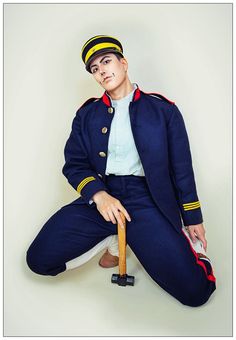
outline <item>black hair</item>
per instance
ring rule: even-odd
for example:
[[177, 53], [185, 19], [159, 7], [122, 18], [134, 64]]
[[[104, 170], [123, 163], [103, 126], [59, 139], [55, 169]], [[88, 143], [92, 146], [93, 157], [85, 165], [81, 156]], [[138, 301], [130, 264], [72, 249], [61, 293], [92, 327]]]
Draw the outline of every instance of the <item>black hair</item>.
[[124, 57], [120, 55], [121, 54], [115, 53], [114, 53], [118, 60], [122, 59]]

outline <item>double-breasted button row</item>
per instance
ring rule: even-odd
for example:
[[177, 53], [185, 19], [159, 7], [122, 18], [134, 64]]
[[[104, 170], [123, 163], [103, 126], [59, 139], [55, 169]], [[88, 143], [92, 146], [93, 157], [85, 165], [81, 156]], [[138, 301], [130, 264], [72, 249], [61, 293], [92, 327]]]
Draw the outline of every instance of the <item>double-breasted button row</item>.
[[[107, 133], [108, 129], [107, 127], [103, 127], [102, 129], [102, 133], [104, 134]], [[99, 151], [99, 156], [102, 157], [106, 157], [106, 153], [102, 151], [100, 153]], [[109, 107], [108, 110], [109, 113], [113, 113], [114, 109], [111, 107]]]
[[106, 157], [106, 153], [102, 151], [100, 153], [99, 151], [99, 156], [104, 157]]

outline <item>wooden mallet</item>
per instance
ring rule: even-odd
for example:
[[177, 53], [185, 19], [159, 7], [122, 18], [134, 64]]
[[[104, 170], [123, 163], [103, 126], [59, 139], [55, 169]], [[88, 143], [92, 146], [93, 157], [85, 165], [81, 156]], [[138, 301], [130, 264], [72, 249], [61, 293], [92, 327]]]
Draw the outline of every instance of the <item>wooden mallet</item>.
[[111, 281], [112, 283], [116, 283], [120, 286], [124, 286], [129, 285], [133, 286], [134, 285], [135, 277], [126, 274], [126, 220], [124, 215], [121, 211], [120, 213], [124, 227], [123, 229], [119, 223], [117, 223], [118, 231], [118, 237], [119, 257], [119, 274], [112, 274]]

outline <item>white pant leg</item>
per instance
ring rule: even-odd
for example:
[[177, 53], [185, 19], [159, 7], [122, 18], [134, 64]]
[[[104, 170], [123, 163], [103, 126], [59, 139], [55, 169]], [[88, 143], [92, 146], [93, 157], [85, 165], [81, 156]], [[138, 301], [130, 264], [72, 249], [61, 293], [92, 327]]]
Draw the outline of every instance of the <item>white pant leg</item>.
[[65, 263], [66, 267], [66, 270], [68, 270], [76, 268], [82, 265], [87, 262], [98, 253], [102, 250], [106, 248], [108, 248], [109, 252], [114, 256], [119, 256], [118, 253], [118, 239], [117, 235], [110, 235], [90, 249], [90, 250], [76, 258], [73, 259]]
[[110, 254], [114, 256], [118, 256], [119, 258], [119, 254], [118, 239], [118, 235], [116, 234], [117, 235], [112, 235], [112, 237], [110, 241], [110, 243], [108, 247], [108, 250]]

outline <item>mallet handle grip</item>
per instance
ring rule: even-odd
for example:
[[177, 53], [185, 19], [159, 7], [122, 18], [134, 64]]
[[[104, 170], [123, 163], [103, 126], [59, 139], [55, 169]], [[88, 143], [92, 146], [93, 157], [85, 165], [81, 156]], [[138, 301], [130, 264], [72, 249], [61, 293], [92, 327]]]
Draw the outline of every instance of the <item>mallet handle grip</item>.
[[124, 225], [124, 228], [121, 228], [119, 222], [117, 223], [118, 231], [118, 237], [119, 255], [119, 274], [122, 275], [126, 274], [126, 219], [123, 213], [120, 211], [121, 218]]

